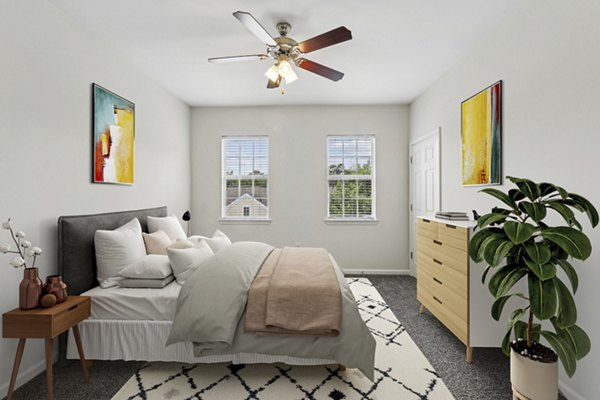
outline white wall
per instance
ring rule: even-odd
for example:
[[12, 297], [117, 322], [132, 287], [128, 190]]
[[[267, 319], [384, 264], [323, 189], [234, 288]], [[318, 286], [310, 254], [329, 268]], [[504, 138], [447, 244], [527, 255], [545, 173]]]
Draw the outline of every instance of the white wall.
[[[495, 202], [488, 196], [477, 193], [479, 188], [461, 188], [461, 157], [460, 102], [499, 79], [504, 80], [503, 125], [504, 174], [554, 182], [583, 195], [600, 208], [600, 165], [598, 158], [600, 139], [598, 120], [600, 113], [600, 47], [597, 42], [600, 35], [600, 2], [593, 0], [564, 1], [530, 0], [522, 4], [491, 33], [481, 32], [483, 41], [470, 51], [444, 76], [410, 106], [410, 129], [411, 139], [424, 135], [436, 127], [442, 126], [442, 209], [487, 211]], [[600, 298], [597, 286], [600, 281], [600, 228], [592, 231], [587, 220], [584, 228], [591, 238], [595, 251], [586, 263], [575, 263], [580, 275], [580, 288], [576, 296], [579, 312], [578, 322], [590, 335], [593, 345], [592, 352], [578, 364], [578, 371], [572, 380], [561, 372], [561, 386], [569, 399], [600, 399], [600, 387], [597, 382], [600, 359], [600, 323], [597, 310]]]
[[[39, 261], [41, 277], [57, 272], [56, 220], [61, 215], [82, 214], [166, 205], [179, 216], [190, 204], [190, 166], [189, 147], [190, 109], [136, 70], [121, 56], [87, 34], [51, 4], [42, 0], [1, 0], [0, 8], [0, 220], [11, 217], [18, 228], [25, 231], [33, 242], [45, 250]], [[91, 183], [92, 150], [91, 116], [91, 82], [96, 82], [136, 103], [136, 155], [135, 186], [123, 186]], [[0, 254], [0, 313], [18, 307], [18, 286], [23, 274], [8, 265], [9, 257]], [[22, 382], [43, 369], [44, 350], [41, 340], [29, 340], [27, 344], [19, 375]], [[12, 367], [17, 339], [1, 339], [0, 346], [0, 397], [5, 395]], [[0, 241], [8, 241], [7, 232], [0, 231]]]
[[[408, 227], [407, 203], [408, 199], [408, 111], [406, 106], [356, 107], [291, 107], [195, 108], [192, 112], [192, 195], [193, 233], [210, 234], [218, 227], [234, 240], [259, 240], [276, 246], [295, 245], [325, 247], [331, 252], [343, 269], [396, 271], [407, 269]], [[326, 138], [328, 134], [376, 134], [377, 224], [326, 224], [327, 184]], [[272, 222], [268, 225], [246, 224], [223, 224], [218, 221], [221, 215], [221, 139], [222, 135], [269, 135], [270, 159], [270, 215]]]

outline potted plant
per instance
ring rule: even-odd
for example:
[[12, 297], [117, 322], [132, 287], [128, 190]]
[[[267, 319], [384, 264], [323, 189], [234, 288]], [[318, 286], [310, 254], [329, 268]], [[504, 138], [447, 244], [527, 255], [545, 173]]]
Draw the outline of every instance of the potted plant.
[[[586, 260], [590, 255], [592, 250], [590, 241], [573, 211], [585, 212], [593, 228], [599, 223], [598, 212], [592, 204], [582, 196], [568, 192], [561, 187], [550, 183], [536, 183], [528, 179], [506, 177], [517, 186], [506, 193], [497, 189], [487, 188], [481, 191], [503, 202], [502, 207], [494, 207], [490, 213], [483, 215], [477, 220], [478, 231], [472, 238], [469, 249], [470, 257], [475, 261], [488, 263], [481, 280], [485, 284], [486, 276], [491, 275], [488, 286], [490, 292], [495, 299], [491, 311], [492, 317], [498, 321], [509, 299], [513, 309], [508, 319], [507, 332], [502, 343], [503, 352], [511, 357], [511, 381], [515, 398], [524, 399], [556, 399], [558, 394], [557, 384], [558, 378], [557, 356], [570, 378], [576, 372], [576, 363], [590, 351], [591, 345], [589, 337], [577, 324], [577, 308], [573, 296], [578, 286], [578, 274], [568, 259]], [[561, 269], [568, 280], [568, 284], [556, 273]], [[558, 218], [566, 223], [557, 226], [550, 223]], [[550, 348], [540, 344], [540, 336], [546, 340]]]

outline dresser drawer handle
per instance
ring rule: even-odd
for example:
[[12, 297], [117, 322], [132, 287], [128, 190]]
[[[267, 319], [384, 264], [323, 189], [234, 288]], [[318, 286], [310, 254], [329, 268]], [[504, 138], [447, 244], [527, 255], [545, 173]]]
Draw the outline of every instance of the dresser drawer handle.
[[433, 243], [438, 245], [442, 245], [442, 242], [441, 242], [437, 240], [433, 240]]
[[434, 263], [436, 263], [440, 265], [443, 265], [442, 262], [436, 259], [433, 259]]
[[441, 285], [443, 284], [441, 281], [434, 277], [433, 276], [433, 280], [437, 283]]
[[422, 221], [426, 223], [430, 223], [431, 221], [427, 219], [422, 219]]
[[439, 304], [443, 304], [442, 301], [440, 301], [437, 297], [433, 296], [433, 299], [439, 303]]
[[446, 227], [452, 229], [457, 229], [457, 227], [452, 225], [446, 224]]

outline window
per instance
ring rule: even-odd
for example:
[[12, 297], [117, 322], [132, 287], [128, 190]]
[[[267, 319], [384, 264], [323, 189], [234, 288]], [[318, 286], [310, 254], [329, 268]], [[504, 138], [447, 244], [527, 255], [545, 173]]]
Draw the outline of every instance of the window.
[[234, 219], [267, 219], [269, 215], [268, 202], [268, 136], [245, 136], [241, 137], [222, 137], [222, 217]]
[[375, 136], [328, 136], [327, 141], [328, 173], [328, 219], [343, 220], [375, 220]]

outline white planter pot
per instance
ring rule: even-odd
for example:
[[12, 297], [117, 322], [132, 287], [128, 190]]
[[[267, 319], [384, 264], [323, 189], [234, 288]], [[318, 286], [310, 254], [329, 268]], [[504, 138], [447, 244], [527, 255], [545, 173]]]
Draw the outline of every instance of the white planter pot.
[[534, 361], [527, 357], [523, 357], [511, 349], [510, 358], [510, 375], [513, 392], [513, 399], [524, 400], [556, 400], [558, 397], [558, 363], [545, 363]]

